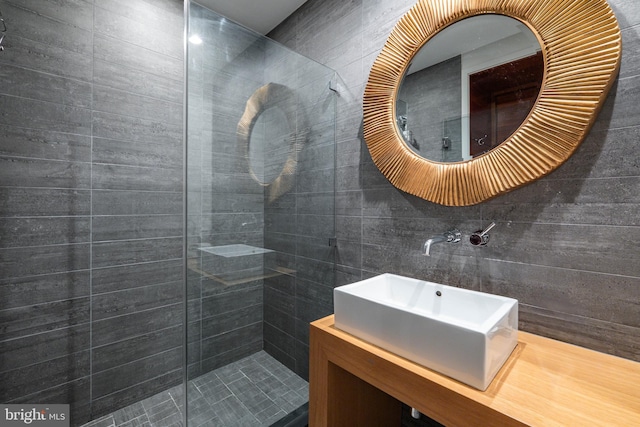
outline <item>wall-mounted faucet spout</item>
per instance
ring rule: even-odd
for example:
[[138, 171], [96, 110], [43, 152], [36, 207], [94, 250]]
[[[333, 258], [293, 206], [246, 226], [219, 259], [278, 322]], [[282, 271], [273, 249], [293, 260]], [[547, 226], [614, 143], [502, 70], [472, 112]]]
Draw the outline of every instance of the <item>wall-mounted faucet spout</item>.
[[460, 231], [456, 229], [452, 229], [447, 231], [441, 235], [435, 236], [427, 240], [424, 244], [423, 248], [424, 252], [423, 252], [425, 256], [430, 256], [430, 252], [431, 246], [438, 243], [442, 243], [446, 242], [451, 243], [456, 243], [460, 241], [461, 235]]
[[431, 246], [435, 244], [444, 242], [448, 242], [448, 238], [443, 235], [438, 235], [440, 236], [435, 236], [427, 240], [424, 244], [424, 255], [426, 256], [430, 256], [430, 250]]

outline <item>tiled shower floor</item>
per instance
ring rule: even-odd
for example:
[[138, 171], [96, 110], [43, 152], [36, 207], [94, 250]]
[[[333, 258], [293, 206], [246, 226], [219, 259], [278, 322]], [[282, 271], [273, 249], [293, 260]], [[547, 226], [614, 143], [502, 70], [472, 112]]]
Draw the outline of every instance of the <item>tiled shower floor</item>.
[[[308, 383], [265, 352], [262, 351], [199, 377], [189, 382], [189, 394], [188, 427], [240, 427], [269, 426], [308, 401]], [[88, 423], [82, 427], [159, 427], [182, 426], [182, 412], [183, 385], [180, 385]]]

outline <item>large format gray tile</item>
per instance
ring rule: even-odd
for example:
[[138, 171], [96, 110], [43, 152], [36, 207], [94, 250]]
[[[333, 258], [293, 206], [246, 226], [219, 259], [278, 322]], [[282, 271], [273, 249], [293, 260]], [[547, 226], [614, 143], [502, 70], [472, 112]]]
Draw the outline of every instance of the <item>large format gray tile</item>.
[[165, 260], [132, 265], [102, 268], [94, 268], [92, 274], [92, 289], [94, 294], [98, 294], [165, 283], [181, 281], [182, 275], [182, 271], [183, 263], [181, 259]]
[[183, 196], [180, 191], [162, 191], [162, 192], [138, 190], [102, 190], [94, 189], [92, 192], [92, 207], [94, 215], [149, 215], [178, 214], [182, 213], [182, 202]]
[[202, 305], [203, 317], [207, 317], [214, 316], [248, 307], [253, 307], [263, 302], [263, 295], [262, 288], [257, 286], [252, 287], [236, 291], [229, 291], [203, 298]]
[[83, 162], [69, 162], [65, 161], [7, 157], [0, 157], [0, 185], [7, 187], [33, 187], [68, 188], [88, 189], [91, 185], [90, 181], [91, 177], [91, 164]]
[[[329, 215], [333, 215], [335, 202], [333, 192], [327, 193], [311, 193], [299, 195], [296, 198], [296, 202], [295, 209], [298, 214]], [[352, 201], [351, 203], [353, 207]]]
[[[640, 278], [623, 275], [595, 273], [571, 269], [528, 264], [519, 262], [506, 262], [486, 259], [481, 268], [483, 279], [482, 287], [484, 291], [516, 298], [520, 303], [551, 311], [634, 327], [640, 327], [640, 320], [637, 315], [637, 296], [640, 283]], [[606, 293], [607, 297], [603, 299], [602, 294]]]
[[92, 186], [96, 189], [107, 190], [138, 190], [147, 191], [178, 192], [182, 187], [182, 171], [178, 168], [167, 169], [113, 165], [94, 164], [92, 172]]
[[34, 218], [10, 218], [0, 219], [0, 248], [5, 248], [79, 243], [88, 242], [90, 234], [90, 221], [88, 217], [38, 217]]
[[[480, 206], [460, 207], [450, 207], [427, 203], [416, 197], [405, 193], [389, 185], [380, 188], [368, 189], [362, 192], [362, 215], [365, 217], [397, 218], [400, 224], [403, 218], [424, 218], [442, 218], [451, 221], [459, 221], [478, 216], [480, 212]], [[430, 231], [425, 229], [426, 233]]]
[[[3, 273], [3, 278], [14, 278], [18, 277], [57, 273], [79, 270], [85, 270], [89, 268], [90, 263], [89, 248], [89, 244], [71, 244], [67, 245], [60, 245], [5, 249], [0, 249], [0, 269]], [[28, 260], [31, 262], [24, 262]]]
[[260, 346], [262, 345], [263, 337], [263, 326], [261, 322], [258, 322], [253, 324], [220, 334], [210, 338], [206, 338], [202, 340], [202, 353], [208, 356], [214, 355], [230, 351], [238, 348], [238, 343], [242, 343], [244, 345], [256, 344]]
[[264, 214], [260, 212], [258, 213], [233, 213], [211, 214], [202, 214], [202, 235], [221, 233], [228, 233], [238, 230], [244, 233], [259, 232], [264, 229]]
[[155, 394], [160, 390], [165, 390], [182, 382], [182, 369], [175, 369], [173, 370], [165, 371], [157, 376], [126, 388], [121, 389], [105, 396], [95, 398], [92, 404], [93, 415], [98, 416], [105, 415], [111, 412], [116, 408], [122, 408]]
[[94, 242], [115, 240], [136, 239], [182, 236], [183, 228], [182, 215], [158, 215], [156, 216], [110, 216], [94, 217], [92, 221], [92, 237]]
[[295, 354], [295, 337], [284, 332], [267, 323], [265, 323], [263, 327], [263, 332], [265, 344], [265, 348], [269, 348], [267, 345], [277, 348], [279, 351], [283, 352], [291, 357]]
[[[143, 10], [137, 15], [130, 14], [126, 16], [102, 8], [100, 2], [95, 9], [94, 22], [94, 29], [96, 33], [110, 37], [115, 37], [124, 42], [131, 43], [162, 54], [176, 58], [181, 58], [183, 50], [182, 38], [175, 36], [178, 28], [171, 28], [175, 31], [169, 31], [168, 26], [174, 23], [167, 20], [157, 23], [160, 25], [149, 25], [149, 20], [145, 17], [152, 14]], [[151, 8], [151, 4], [147, 7]]]
[[149, 72], [144, 72], [135, 68], [135, 64], [132, 64], [134, 68], [130, 68], [124, 65], [113, 62], [108, 56], [103, 59], [96, 59], [94, 62], [94, 69], [93, 82], [96, 84], [137, 94], [176, 103], [181, 103], [183, 99], [183, 87], [181, 79], [172, 78], [162, 74], [156, 74]]
[[[83, 351], [89, 347], [89, 324], [83, 324], [41, 333], [34, 335], [0, 342], [0, 353], [2, 361], [2, 371], [10, 371], [20, 368], [66, 356], [70, 354]], [[36, 375], [43, 372], [35, 370], [32, 375]], [[3, 401], [9, 399], [3, 398]]]
[[93, 85], [93, 110], [97, 111], [158, 121], [178, 125], [182, 124], [182, 115], [183, 111], [181, 102], [168, 102], [152, 97], [143, 96], [129, 92], [98, 85]]
[[89, 215], [91, 207], [91, 190], [63, 189], [33, 188], [20, 188], [16, 187], [12, 188], [6, 188], [0, 188], [0, 217], [6, 217], [37, 216], [62, 216]]
[[[314, 321], [329, 315], [333, 313], [333, 305], [325, 305], [304, 299], [299, 299], [296, 304], [296, 310], [295, 314], [296, 318], [296, 337], [302, 338], [307, 336], [308, 324]], [[282, 335], [278, 338], [291, 345], [293, 345], [289, 338]], [[299, 330], [300, 321], [306, 332], [302, 336]], [[290, 350], [289, 348], [284, 350]]]
[[44, 129], [30, 129], [6, 125], [0, 126], [0, 137], [4, 141], [0, 148], [0, 155], [21, 157], [25, 157], [54, 160], [81, 161], [86, 162], [90, 160], [91, 156], [91, 138], [87, 136], [58, 132], [54, 132]]
[[163, 238], [136, 240], [129, 240], [110, 242], [101, 242], [92, 244], [92, 267], [97, 268], [140, 263], [164, 260], [174, 260], [182, 257], [182, 237], [172, 237], [170, 238]]
[[172, 144], [140, 143], [100, 138], [94, 138], [92, 148], [92, 162], [97, 163], [164, 168], [176, 168], [181, 166], [182, 150], [181, 141], [177, 140]]
[[[622, 41], [624, 48], [624, 52], [620, 66], [620, 72], [619, 77], [624, 78], [636, 74], [639, 67], [637, 53], [640, 48], [640, 39], [633, 27], [629, 28], [630, 27], [625, 28], [621, 22], [621, 29]], [[616, 11], [614, 7], [614, 12]]]
[[94, 295], [92, 299], [92, 317], [94, 321], [138, 312], [164, 306], [169, 306], [180, 302], [182, 295], [181, 283], [178, 281], [156, 285], [136, 288], [102, 294]]
[[222, 314], [202, 319], [201, 329], [202, 337], [209, 337], [218, 335], [227, 331], [234, 330], [263, 320], [263, 308], [261, 304], [259, 305], [251, 306]]
[[90, 319], [89, 315], [90, 311], [89, 297], [70, 299], [52, 302], [37, 304], [10, 309], [0, 310], [0, 323], [4, 326], [0, 332], [0, 340], [6, 340], [36, 334], [80, 324], [87, 323]]
[[101, 346], [109, 343], [128, 339], [135, 336], [141, 336], [151, 331], [166, 329], [178, 325], [182, 324], [183, 309], [182, 302], [170, 305], [166, 305], [159, 307], [117, 316], [95, 321], [92, 324], [93, 339], [91, 343], [95, 346]]
[[5, 64], [0, 71], [0, 76], [1, 92], [6, 95], [39, 100], [64, 105], [86, 108], [91, 108], [92, 104], [91, 91], [91, 86], [89, 83], [57, 76], [48, 73], [44, 73]]
[[94, 374], [108, 369], [112, 369], [131, 362], [176, 348], [181, 346], [182, 326], [178, 325], [165, 329], [156, 331], [148, 330], [145, 334], [97, 347], [92, 348], [92, 367]]
[[263, 343], [258, 341], [251, 341], [253, 342], [243, 343], [223, 353], [217, 354], [203, 354], [203, 355], [200, 365], [200, 370], [197, 375], [225, 366], [230, 363], [236, 361], [240, 358], [246, 357], [254, 353], [263, 349]]
[[105, 10], [133, 20], [139, 20], [138, 25], [146, 25], [164, 29], [167, 33], [175, 35], [181, 33], [184, 24], [183, 11], [183, 6], [180, 1], [172, 0], [162, 0], [154, 1], [146, 0], [137, 2], [133, 2], [125, 0], [104, 0], [100, 2], [99, 7]]
[[131, 387], [138, 387], [143, 385], [147, 381], [156, 379], [162, 376], [180, 369], [182, 351], [179, 347], [158, 354], [107, 370], [98, 373], [94, 373], [93, 378], [92, 390], [94, 399], [99, 399], [111, 394], [122, 392]]
[[[514, 221], [510, 223], [508, 228], [492, 233], [493, 244], [486, 247], [483, 256], [487, 258], [492, 258], [521, 263], [580, 270], [584, 272], [599, 272], [633, 276], [638, 277], [638, 267], [635, 262], [636, 252], [628, 250], [635, 245], [640, 228], [629, 226], [594, 226], [575, 224], [518, 223]], [[599, 242], [595, 246], [592, 242]]]
[[638, 176], [640, 166], [628, 153], [634, 150], [636, 141], [640, 132], [640, 128], [639, 127], [609, 128], [605, 130], [591, 132], [573, 155], [548, 178], [553, 179], [575, 178], [579, 179], [613, 177]]
[[[70, 352], [60, 357], [50, 359], [27, 366], [0, 373], [0, 382], [4, 385], [0, 390], [0, 399], [4, 402], [18, 402], [27, 403], [35, 401], [41, 396], [47, 401], [48, 393], [54, 391], [60, 396], [67, 396], [76, 394], [75, 386], [78, 379], [82, 379], [89, 376], [90, 370], [90, 359], [88, 350], [74, 353]], [[84, 383], [82, 392], [89, 391]], [[82, 398], [80, 402], [86, 400]]]
[[96, 35], [94, 39], [94, 59], [117, 64], [139, 72], [148, 73], [166, 77], [177, 81], [181, 81], [183, 76], [182, 59], [173, 58], [160, 53], [153, 52], [147, 49], [124, 42], [113, 43], [113, 39], [100, 35]]
[[296, 274], [299, 279], [311, 281], [329, 286], [333, 283], [333, 261], [325, 261], [312, 259], [310, 258], [296, 257]]
[[[12, 34], [39, 42], [53, 45], [74, 52], [85, 55], [90, 56], [92, 51], [91, 42], [91, 31], [86, 30], [73, 25], [69, 25], [64, 22], [57, 19], [52, 19], [45, 15], [34, 13], [21, 7], [17, 7], [7, 1], [3, 9], [3, 15], [6, 20], [13, 23], [12, 30]], [[84, 20], [88, 20], [91, 16], [86, 16]]]
[[85, 135], [91, 135], [91, 111], [87, 108], [76, 107], [29, 99], [5, 95], [0, 95], [0, 111], [4, 111], [0, 119], [0, 124], [52, 131], [62, 132]]
[[75, 271], [24, 277], [9, 279], [0, 279], [0, 299], [3, 301], [1, 309], [7, 309], [35, 305], [55, 301], [61, 301], [88, 296], [89, 292], [90, 274], [88, 270], [82, 271]]
[[34, 69], [67, 78], [77, 79], [85, 82], [91, 80], [91, 70], [92, 60], [91, 56], [68, 50], [58, 46], [31, 40], [14, 34], [11, 38], [7, 38], [3, 41], [3, 45], [7, 48], [0, 59], [0, 63], [5, 64], [10, 64], [25, 68]]
[[18, 7], [25, 10], [35, 12], [48, 18], [52, 18], [56, 21], [65, 23], [69, 25], [87, 30], [91, 30], [92, 26], [93, 4], [93, 0], [69, 0], [62, 4], [56, 4], [42, 3], [37, 0], [5, 0], [4, 2]]
[[263, 314], [265, 325], [267, 324], [292, 336], [295, 336], [295, 322], [294, 313], [283, 313], [275, 309], [268, 303], [264, 305]]
[[[179, 145], [183, 138], [182, 131], [182, 122], [180, 116], [176, 117], [170, 122], [164, 121], [156, 117], [149, 118], [130, 116], [101, 111], [93, 112], [93, 135], [97, 137], [125, 141], [130, 141], [138, 143], [163, 144], [167, 144], [171, 146]], [[150, 116], [149, 112], [140, 115]], [[175, 105], [176, 109], [180, 107]]]
[[[638, 111], [640, 107], [634, 102], [640, 90], [640, 75], [634, 75], [629, 77], [618, 79], [612, 88], [611, 92], [614, 92], [607, 99], [599, 115], [601, 119], [595, 121], [593, 129], [599, 131], [611, 128], [615, 129], [629, 127], [637, 127], [640, 123]], [[601, 118], [609, 118], [605, 121]]]
[[326, 246], [328, 246], [328, 240], [335, 236], [335, 219], [333, 215], [306, 215], [298, 214], [296, 220], [296, 229], [295, 234], [303, 239], [308, 237], [311, 241], [315, 238], [320, 239], [325, 241]]
[[523, 304], [519, 310], [519, 317], [520, 329], [540, 335], [548, 337], [632, 360], [639, 361], [637, 349], [640, 342], [640, 329], [615, 323], [602, 321], [588, 317], [571, 315], [566, 313]]
[[270, 286], [265, 286], [264, 291], [264, 304], [268, 306], [273, 309], [277, 310], [283, 313], [293, 313], [295, 310], [295, 293], [289, 294], [278, 289]]

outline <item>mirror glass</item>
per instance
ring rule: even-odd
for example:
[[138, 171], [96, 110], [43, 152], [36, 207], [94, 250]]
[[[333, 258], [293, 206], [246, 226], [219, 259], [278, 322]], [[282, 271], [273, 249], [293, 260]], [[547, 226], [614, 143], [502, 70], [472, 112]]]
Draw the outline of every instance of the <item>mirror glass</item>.
[[414, 57], [405, 74], [396, 96], [396, 122], [399, 133], [410, 148], [423, 158], [437, 162], [458, 162], [472, 159], [496, 147], [514, 133], [527, 117], [539, 94], [544, 74], [544, 61], [538, 39], [526, 25], [516, 19], [496, 14], [470, 16], [447, 27], [426, 43]]
[[285, 113], [281, 108], [274, 106], [266, 109], [260, 113], [251, 130], [251, 134], [249, 139], [248, 156], [249, 164], [254, 177], [263, 185], [269, 184], [275, 180], [281, 174], [290, 154], [291, 130]]

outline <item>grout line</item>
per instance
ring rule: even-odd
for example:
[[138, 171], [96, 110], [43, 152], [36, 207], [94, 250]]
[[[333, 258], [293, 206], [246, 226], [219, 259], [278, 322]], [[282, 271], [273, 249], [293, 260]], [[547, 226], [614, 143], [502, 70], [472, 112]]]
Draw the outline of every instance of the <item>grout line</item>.
[[[147, 337], [150, 335], [161, 333], [167, 333], [172, 329], [181, 328], [181, 325], [176, 325], [163, 328], [151, 330], [144, 333], [113, 341], [95, 346], [92, 345], [92, 349], [102, 349], [116, 344], [120, 344], [128, 341], [137, 339], [143, 337]], [[147, 357], [152, 357], [158, 354], [172, 350], [178, 347], [173, 347], [168, 350], [164, 350], [142, 358], [133, 360], [141, 360]], [[113, 369], [114, 368], [108, 368], [104, 370]]]
[[[78, 360], [78, 355], [89, 351], [88, 347], [87, 349], [81, 350], [66, 354], [60, 355], [44, 360], [33, 363], [15, 368], [9, 369], [5, 371], [0, 371], [0, 374], [3, 374], [28, 368], [46, 364], [50, 362], [65, 358], [76, 361]], [[70, 381], [67, 381], [61, 384], [67, 384], [75, 382], [87, 376], [80, 376], [82, 377], [75, 378]], [[51, 390], [56, 388], [60, 386], [60, 383], [53, 386], [44, 390]], [[43, 390], [39, 390], [36, 392], [27, 394], [26, 396], [33, 394], [37, 394]], [[76, 325], [69, 327], [71, 328], [83, 325], [81, 324], [80, 325]], [[24, 397], [23, 395], [18, 397]]]
[[91, 44], [92, 51], [91, 58], [91, 81], [89, 82], [91, 89], [91, 98], [90, 102], [91, 114], [91, 123], [89, 155], [89, 166], [90, 170], [89, 179], [89, 410], [91, 419], [94, 413], [93, 382], [94, 371], [93, 370], [93, 236], [93, 191], [94, 187], [93, 182], [93, 168], [94, 116], [93, 106], [94, 96], [95, 63], [95, 4], [92, 9]]

